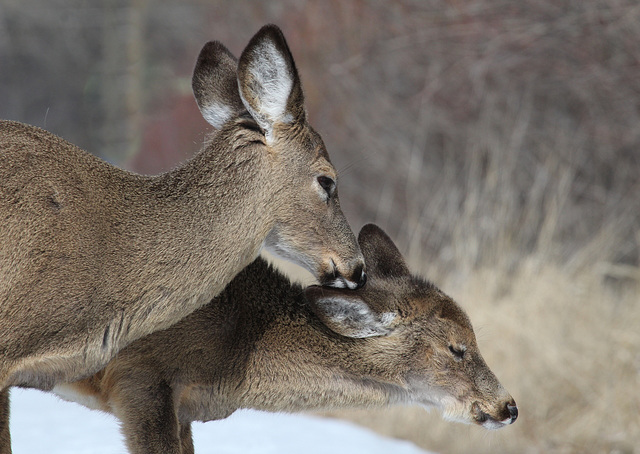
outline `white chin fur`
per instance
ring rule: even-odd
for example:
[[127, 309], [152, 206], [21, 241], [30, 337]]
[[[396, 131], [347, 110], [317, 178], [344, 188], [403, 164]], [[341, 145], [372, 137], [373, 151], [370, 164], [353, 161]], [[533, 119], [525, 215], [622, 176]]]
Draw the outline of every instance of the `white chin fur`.
[[498, 421], [490, 419], [482, 423], [482, 426], [486, 429], [490, 430], [494, 430], [499, 429], [511, 423], [511, 419], [508, 419], [504, 421]]
[[336, 288], [346, 288], [347, 286], [344, 280], [342, 279], [335, 279], [335, 280], [323, 283], [322, 285], [331, 287]]
[[347, 287], [352, 290], [357, 288], [358, 286], [358, 284], [354, 282], [344, 279], [342, 279], [346, 284]]
[[282, 242], [280, 238], [276, 232], [271, 231], [260, 248], [279, 258], [290, 262], [302, 267], [315, 276], [317, 272], [313, 263], [305, 256], [296, 251], [294, 248], [289, 247], [286, 243]]
[[347, 280], [342, 277], [340, 277], [336, 279], [335, 280], [323, 283], [323, 285], [332, 287], [337, 288], [347, 288], [353, 290], [357, 288], [358, 284], [354, 282]]

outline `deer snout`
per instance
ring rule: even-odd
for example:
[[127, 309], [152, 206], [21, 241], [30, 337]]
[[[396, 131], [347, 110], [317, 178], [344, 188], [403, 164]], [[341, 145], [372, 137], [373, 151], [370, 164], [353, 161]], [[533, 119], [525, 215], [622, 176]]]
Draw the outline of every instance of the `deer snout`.
[[364, 264], [360, 264], [362, 265], [358, 265], [352, 274], [352, 282], [356, 282], [356, 284], [355, 289], [360, 288], [365, 286], [367, 280], [367, 276], [364, 270]]
[[364, 262], [362, 259], [351, 262], [345, 266], [341, 267], [337, 265], [335, 260], [331, 259], [329, 269], [323, 272], [321, 280], [321, 285], [339, 288], [357, 289], [362, 287], [366, 284], [367, 278], [365, 270]]
[[475, 422], [487, 429], [498, 429], [514, 423], [518, 416], [518, 409], [515, 401], [512, 399], [498, 408], [498, 411], [490, 412], [483, 410], [481, 406], [478, 402], [474, 403], [472, 407]]

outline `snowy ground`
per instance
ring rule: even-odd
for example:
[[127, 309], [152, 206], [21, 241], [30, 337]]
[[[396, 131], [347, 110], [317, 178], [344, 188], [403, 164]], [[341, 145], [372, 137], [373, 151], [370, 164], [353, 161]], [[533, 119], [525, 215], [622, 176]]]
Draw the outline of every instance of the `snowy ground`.
[[[309, 454], [341, 453], [358, 454], [427, 454], [410, 443], [385, 438], [348, 423], [322, 418], [297, 415], [273, 414], [251, 411], [242, 411], [235, 414], [225, 420], [193, 425], [196, 454], [272, 454], [302, 453]], [[59, 453], [108, 454], [126, 452], [116, 419], [109, 415], [87, 409], [77, 404], [65, 402], [52, 395], [32, 390], [12, 389], [11, 423], [13, 454]]]

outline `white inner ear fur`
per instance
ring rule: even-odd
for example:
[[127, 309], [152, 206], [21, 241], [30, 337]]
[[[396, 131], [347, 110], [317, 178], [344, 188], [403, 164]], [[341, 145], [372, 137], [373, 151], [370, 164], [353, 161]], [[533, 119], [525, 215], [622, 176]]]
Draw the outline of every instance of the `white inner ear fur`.
[[217, 129], [219, 129], [231, 118], [233, 113], [233, 109], [226, 105], [217, 102], [213, 102], [209, 105], [208, 105], [201, 110], [203, 116], [205, 120]]
[[325, 309], [327, 315], [336, 323], [343, 325], [349, 329], [351, 337], [358, 338], [362, 338], [386, 335], [390, 330], [390, 324], [396, 317], [395, 313], [386, 312], [380, 315], [370, 309], [368, 305], [362, 301], [347, 299], [336, 297], [322, 299], [322, 305]]
[[291, 115], [286, 112], [287, 102], [292, 89], [293, 83], [286, 60], [272, 42], [264, 42], [255, 49], [255, 58], [248, 66], [248, 70], [254, 83], [250, 84], [255, 92], [256, 110], [248, 103], [244, 95], [241, 84], [239, 83], [240, 96], [245, 107], [266, 133], [267, 144], [273, 142], [273, 124], [277, 122], [288, 123], [294, 120]]

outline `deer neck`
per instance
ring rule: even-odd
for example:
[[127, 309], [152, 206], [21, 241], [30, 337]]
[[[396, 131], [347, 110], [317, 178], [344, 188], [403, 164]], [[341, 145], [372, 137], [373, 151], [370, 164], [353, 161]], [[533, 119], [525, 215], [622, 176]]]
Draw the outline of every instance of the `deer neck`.
[[[272, 284], [268, 294], [272, 297], [266, 306], [249, 308], [254, 319], [249, 329], [255, 333], [256, 339], [251, 342], [252, 350], [242, 380], [242, 385], [251, 384], [247, 389], [242, 389], [242, 401], [240, 406], [271, 411], [327, 410], [348, 407], [379, 407], [408, 400], [398, 377], [388, 376], [385, 365], [377, 365], [370, 359], [376, 356], [367, 351], [366, 339], [351, 339], [340, 336], [326, 328], [309, 309], [299, 286], [293, 286], [284, 278], [275, 272], [268, 276], [262, 275], [261, 279], [271, 280]], [[240, 280], [246, 286], [252, 283]], [[259, 324], [266, 328], [260, 330]]]
[[165, 327], [190, 313], [194, 307], [202, 306], [223, 290], [224, 286], [228, 282], [257, 256], [264, 240], [274, 224], [269, 206], [277, 201], [270, 195], [268, 167], [255, 147], [247, 147], [240, 150], [226, 149], [223, 143], [214, 140], [207, 148], [181, 167], [148, 180], [149, 193], [143, 209], [133, 208], [136, 212], [145, 214], [130, 217], [128, 229], [135, 236], [122, 246], [130, 251], [124, 260], [131, 259], [140, 264], [140, 272], [152, 276], [153, 288], [139, 289], [143, 297], [157, 301], [152, 309], [146, 308], [140, 317], [154, 316], [156, 311], [162, 319], [157, 321], [156, 326]]

